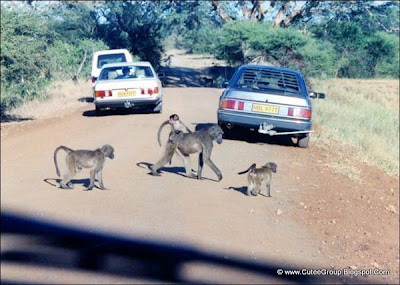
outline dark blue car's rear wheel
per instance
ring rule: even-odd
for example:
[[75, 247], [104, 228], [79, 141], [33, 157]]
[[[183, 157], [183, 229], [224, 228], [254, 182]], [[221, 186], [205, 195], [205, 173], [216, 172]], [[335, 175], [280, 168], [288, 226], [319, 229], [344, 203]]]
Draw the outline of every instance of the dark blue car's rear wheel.
[[310, 135], [308, 134], [298, 138], [298, 142], [297, 143], [298, 147], [303, 148], [308, 148], [309, 146]]
[[228, 129], [226, 126], [226, 123], [225, 123], [218, 121], [218, 125], [220, 126], [224, 133], [223, 136], [224, 139], [228, 139], [230, 138], [232, 133], [232, 129]]

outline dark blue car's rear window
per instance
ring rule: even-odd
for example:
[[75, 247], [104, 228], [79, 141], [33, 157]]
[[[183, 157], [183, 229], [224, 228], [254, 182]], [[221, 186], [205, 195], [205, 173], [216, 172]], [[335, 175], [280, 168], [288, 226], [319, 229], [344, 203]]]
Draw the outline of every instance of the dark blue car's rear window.
[[267, 91], [269, 90], [274, 91], [283, 92], [299, 93], [300, 91], [299, 83], [297, 77], [294, 73], [283, 71], [260, 68], [246, 68], [241, 74], [238, 79], [234, 86], [236, 88], [250, 89], [263, 90]]

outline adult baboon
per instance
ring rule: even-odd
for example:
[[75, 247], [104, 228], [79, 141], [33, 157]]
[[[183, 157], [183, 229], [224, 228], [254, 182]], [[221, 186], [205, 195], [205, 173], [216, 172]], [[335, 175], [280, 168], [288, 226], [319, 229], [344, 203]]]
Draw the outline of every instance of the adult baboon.
[[[169, 118], [169, 120], [164, 121], [160, 126], [158, 131], [157, 133], [157, 137], [159, 145], [161, 146], [161, 144], [160, 135], [163, 128], [168, 124], [171, 126], [171, 131], [178, 131], [183, 132], [187, 131], [188, 133], [192, 133], [192, 131], [182, 122], [177, 114], [172, 114]], [[171, 160], [170, 159], [169, 164], [171, 164], [172, 157]], [[181, 154], [177, 152], [180, 156], [181, 156]], [[171, 136], [171, 133], [170, 134], [169, 136]]]
[[246, 170], [238, 173], [239, 175], [248, 172], [248, 182], [249, 184], [247, 188], [247, 195], [253, 194], [252, 195], [256, 196], [260, 193], [262, 184], [265, 182], [267, 190], [267, 197], [271, 197], [270, 193], [270, 189], [272, 177], [272, 172], [277, 173], [277, 165], [273, 162], [269, 162], [260, 168], [256, 168], [256, 164], [254, 163]]
[[90, 168], [90, 184], [86, 190], [91, 190], [94, 186], [96, 175], [100, 185], [100, 189], [105, 190], [103, 179], [103, 169], [106, 156], [113, 160], [114, 156], [114, 148], [111, 146], [106, 144], [100, 148], [93, 151], [91, 150], [73, 150], [69, 148], [64, 146], [60, 146], [55, 150], [54, 155], [54, 161], [57, 175], [60, 177], [60, 172], [58, 167], [57, 158], [57, 154], [59, 150], [63, 150], [67, 152], [66, 162], [67, 164], [67, 172], [64, 176], [60, 183], [61, 188], [67, 189], [73, 187], [71, 180], [82, 168]]
[[213, 126], [191, 133], [175, 133], [171, 132], [169, 142], [167, 143], [165, 152], [161, 159], [155, 164], [149, 167], [153, 175], [159, 175], [157, 170], [167, 163], [172, 157], [176, 149], [184, 161], [187, 176], [193, 178], [195, 177], [191, 170], [190, 159], [190, 154], [199, 152], [199, 160], [198, 165], [197, 178], [201, 179], [203, 164], [205, 163], [215, 172], [218, 177], [218, 181], [222, 180], [222, 175], [220, 171], [210, 159], [213, 146], [213, 139], [219, 144], [221, 144], [223, 140], [222, 138], [223, 132], [219, 125], [211, 125]]

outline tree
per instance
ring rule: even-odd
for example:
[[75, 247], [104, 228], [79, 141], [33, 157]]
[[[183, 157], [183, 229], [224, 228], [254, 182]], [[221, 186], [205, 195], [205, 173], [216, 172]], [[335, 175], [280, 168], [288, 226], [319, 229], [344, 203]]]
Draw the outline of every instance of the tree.
[[[316, 1], [312, 0], [306, 1], [265, 1], [253, 0], [251, 1], [237, 1], [233, 2], [223, 1], [211, 1], [212, 8], [220, 17], [225, 22], [229, 22], [234, 20], [255, 21], [261, 22], [266, 21], [271, 22], [273, 27], [287, 27], [295, 25], [304, 25], [313, 21], [329, 20], [338, 21], [344, 20], [349, 21], [356, 21], [362, 23], [362, 21], [368, 19], [368, 25], [372, 28], [379, 30], [384, 30], [391, 33], [399, 33], [398, 22], [399, 1], [387, 1], [383, 2], [375, 1]], [[236, 8], [232, 10], [232, 5]]]
[[217, 58], [224, 59], [230, 63], [235, 65], [261, 61], [265, 62], [269, 65], [274, 65], [296, 69], [302, 71], [305, 75], [310, 76], [319, 77], [325, 74], [325, 76], [332, 76], [334, 63], [335, 52], [331, 44], [318, 41], [309, 35], [305, 35], [294, 29], [272, 29], [269, 24], [263, 23], [236, 21], [232, 21], [224, 26], [218, 39], [215, 51]]
[[111, 48], [128, 48], [131, 52], [142, 60], [150, 61], [155, 68], [159, 67], [160, 61], [163, 51], [163, 38], [162, 33], [163, 29], [163, 25], [166, 15], [164, 11], [164, 5], [168, 5], [168, 2], [133, 1], [131, 2], [107, 2], [103, 5], [98, 10], [101, 15], [105, 19], [105, 23], [99, 23], [99, 32], [102, 34], [105, 41]]
[[216, 13], [210, 13], [211, 4], [207, 1], [189, 1], [191, 2], [182, 1], [178, 2], [173, 2], [168, 12], [168, 17], [165, 18], [165, 24], [163, 28], [163, 36], [174, 42], [174, 47], [185, 49], [187, 52], [192, 53], [194, 52], [199, 53], [209, 52], [210, 48], [215, 42], [215, 31], [221, 28], [223, 24]]
[[41, 90], [51, 77], [49, 66], [50, 59], [47, 53], [49, 45], [51, 46], [55, 38], [55, 33], [49, 29], [49, 25], [41, 15], [37, 14], [32, 9], [18, 8], [19, 9], [9, 8], [1, 9], [1, 53], [0, 60], [1, 66], [2, 100], [2, 104], [13, 105], [19, 104], [24, 98], [31, 99], [39, 95]]

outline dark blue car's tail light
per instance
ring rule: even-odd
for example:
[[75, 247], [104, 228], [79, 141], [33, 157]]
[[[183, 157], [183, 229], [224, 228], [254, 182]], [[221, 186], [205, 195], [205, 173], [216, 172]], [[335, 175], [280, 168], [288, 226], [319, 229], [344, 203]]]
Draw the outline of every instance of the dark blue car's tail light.
[[298, 108], [288, 108], [288, 116], [300, 117], [305, 118], [311, 119], [312, 115], [312, 114], [310, 109]]
[[243, 101], [229, 100], [223, 100], [220, 105], [222, 109], [228, 109], [239, 110], [243, 110], [244, 108], [244, 103]]

